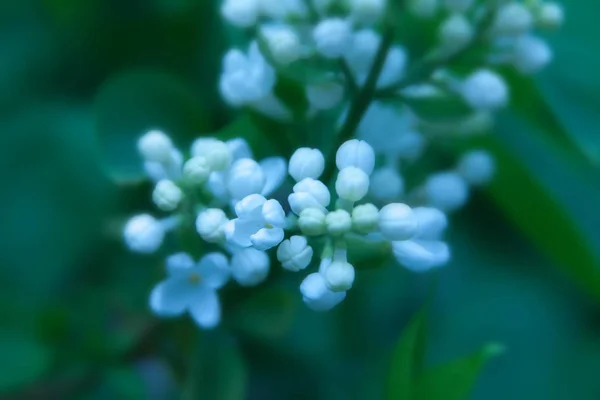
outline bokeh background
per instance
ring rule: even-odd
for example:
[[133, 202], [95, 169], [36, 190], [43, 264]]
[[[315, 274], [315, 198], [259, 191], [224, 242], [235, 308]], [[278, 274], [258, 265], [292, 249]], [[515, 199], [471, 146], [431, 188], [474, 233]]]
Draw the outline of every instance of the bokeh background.
[[183, 146], [199, 134], [215, 133], [236, 116], [219, 101], [216, 87], [222, 54], [236, 34], [223, 29], [212, 0], [7, 0], [0, 2], [0, 220], [0, 398], [98, 399], [121, 398], [151, 398], [254, 399], [378, 399], [384, 396], [392, 349], [411, 317], [429, 298], [427, 363], [441, 363], [472, 352], [489, 342], [503, 343], [506, 351], [485, 365], [472, 393], [472, 399], [600, 399], [600, 73], [600, 53], [595, 51], [600, 3], [583, 0], [565, 0], [566, 25], [548, 38], [555, 51], [555, 63], [531, 80], [504, 71], [513, 88], [512, 107], [500, 114], [492, 133], [475, 144], [490, 148], [498, 158], [498, 177], [487, 190], [475, 193], [469, 207], [454, 216], [448, 237], [454, 252], [452, 264], [435, 274], [415, 275], [393, 265], [359, 271], [357, 286], [342, 305], [328, 314], [313, 313], [303, 306], [297, 288], [299, 277], [277, 273], [259, 290], [228, 290], [223, 326], [212, 332], [199, 332], [186, 318], [159, 322], [148, 310], [147, 295], [162, 275], [161, 255], [146, 257], [129, 254], [119, 240], [121, 223], [131, 213], [153, 210], [149, 201], [150, 184], [130, 179], [136, 163], [135, 137], [152, 126], [162, 126]]

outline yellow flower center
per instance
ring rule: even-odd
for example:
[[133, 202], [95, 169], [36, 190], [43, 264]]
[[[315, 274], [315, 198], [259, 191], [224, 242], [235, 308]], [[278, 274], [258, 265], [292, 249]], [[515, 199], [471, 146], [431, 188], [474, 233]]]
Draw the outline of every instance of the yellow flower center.
[[191, 273], [188, 279], [190, 284], [195, 285], [199, 284], [202, 280], [200, 275], [196, 273]]

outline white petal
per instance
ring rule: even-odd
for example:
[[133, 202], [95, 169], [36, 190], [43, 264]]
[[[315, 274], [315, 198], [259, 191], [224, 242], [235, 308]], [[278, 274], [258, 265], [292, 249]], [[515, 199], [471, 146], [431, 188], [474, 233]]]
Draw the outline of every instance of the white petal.
[[221, 171], [213, 171], [210, 175], [206, 186], [212, 195], [218, 200], [222, 203], [226, 203], [229, 197], [228, 191], [225, 178], [225, 174]]
[[242, 286], [253, 286], [262, 282], [268, 275], [270, 267], [270, 260], [267, 254], [254, 248], [246, 248], [234, 254], [231, 261], [232, 274], [234, 279]]
[[232, 155], [232, 161], [235, 161], [239, 159], [246, 158], [252, 158], [252, 152], [249, 145], [245, 139], [241, 138], [236, 138], [225, 141], [230, 150]]
[[287, 173], [287, 164], [284, 158], [280, 157], [271, 157], [258, 162], [264, 173], [265, 179], [265, 185], [262, 191], [263, 196], [267, 196], [274, 192], [283, 182]]
[[285, 213], [281, 205], [276, 199], [271, 199], [264, 203], [262, 210], [262, 215], [265, 222], [275, 227], [283, 228], [285, 225]]
[[279, 228], [262, 228], [257, 232], [250, 237], [252, 244], [257, 250], [264, 251], [276, 246], [282, 241], [284, 237], [284, 233], [283, 229]]
[[399, 242], [393, 242], [392, 247], [394, 255], [398, 262], [405, 267], [415, 272], [423, 272], [435, 267], [443, 265], [449, 261], [450, 255], [449, 249], [446, 243], [439, 241], [414, 240]]
[[156, 162], [152, 162], [146, 161], [144, 164], [144, 168], [146, 173], [153, 182], [157, 182], [164, 179], [167, 179], [167, 173], [164, 167], [161, 163]]
[[445, 214], [438, 209], [427, 207], [418, 207], [413, 209], [413, 212], [417, 219], [419, 225], [418, 230], [417, 237], [423, 239], [437, 239], [447, 226], [447, 219]]
[[264, 226], [262, 225], [260, 220], [253, 220], [237, 218], [231, 221], [226, 225], [224, 229], [228, 240], [242, 247], [248, 247], [252, 246], [251, 236]]
[[230, 271], [228, 259], [224, 254], [216, 252], [205, 254], [199, 262], [197, 267], [203, 283], [214, 289], [221, 288], [228, 280], [230, 276]]
[[288, 200], [290, 207], [295, 214], [298, 215], [305, 209], [310, 208], [316, 208], [324, 212], [327, 210], [322, 206], [320, 202], [315, 199], [311, 194], [304, 192], [300, 192], [298, 193], [293, 193], [288, 196]]
[[172, 278], [161, 282], [155, 286], [150, 295], [150, 306], [154, 313], [160, 316], [174, 316], [182, 314], [185, 310], [189, 303], [192, 292], [186, 278]]
[[192, 257], [187, 253], [183, 252], [179, 252], [168, 257], [166, 261], [167, 271], [170, 276], [180, 276], [183, 274], [189, 273], [189, 270], [194, 267], [195, 263]]
[[245, 197], [236, 204], [235, 209], [236, 214], [239, 218], [250, 219], [254, 219], [261, 218], [262, 208], [263, 204], [267, 201], [266, 198], [261, 195], [257, 194], [252, 194]]
[[324, 277], [319, 273], [313, 273], [306, 277], [301, 284], [300, 289], [303, 296], [303, 300], [308, 307], [316, 311], [326, 311], [331, 309], [344, 300], [347, 292], [334, 292], [328, 289]]
[[204, 286], [203, 289], [196, 292], [189, 307], [189, 313], [198, 325], [203, 328], [210, 329], [216, 326], [220, 322], [221, 312], [220, 303], [216, 291]]
[[246, 68], [248, 63], [246, 57], [240, 50], [236, 49], [230, 49], [225, 55], [223, 59], [223, 67], [224, 71], [228, 72]]

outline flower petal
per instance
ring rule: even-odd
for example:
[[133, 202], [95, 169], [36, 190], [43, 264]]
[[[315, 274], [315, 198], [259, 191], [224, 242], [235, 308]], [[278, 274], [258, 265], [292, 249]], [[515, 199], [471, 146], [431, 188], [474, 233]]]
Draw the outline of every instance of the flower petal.
[[221, 288], [228, 280], [230, 276], [230, 269], [228, 259], [224, 254], [216, 252], [205, 254], [199, 262], [197, 268], [198, 268], [198, 272], [202, 278], [202, 282], [214, 289]]
[[156, 285], [152, 291], [150, 297], [150, 306], [154, 313], [160, 316], [176, 316], [182, 314], [188, 305], [190, 300], [190, 296], [192, 293], [191, 288], [186, 279], [177, 277], [165, 280]]
[[423, 272], [435, 267], [438, 267], [447, 263], [450, 258], [450, 252], [447, 244], [441, 241], [427, 240], [420, 240], [417, 239], [405, 241], [397, 242], [392, 242], [392, 247], [394, 255], [397, 261], [405, 267], [415, 272]]
[[250, 237], [253, 247], [261, 251], [265, 251], [269, 249], [278, 245], [284, 238], [284, 233], [283, 229], [279, 228], [262, 228], [257, 232]]
[[224, 226], [224, 230], [228, 241], [230, 241], [242, 247], [252, 247], [251, 236], [261, 229], [264, 225], [261, 221], [238, 218], [231, 221]]
[[261, 195], [257, 194], [252, 194], [245, 197], [238, 202], [235, 206], [235, 210], [236, 214], [239, 218], [250, 219], [261, 219], [262, 205], [267, 201], [265, 197]]
[[261, 160], [259, 164], [263, 171], [265, 176], [265, 184], [262, 193], [264, 196], [268, 196], [281, 186], [287, 173], [287, 164], [284, 158], [280, 157], [271, 157]]
[[281, 205], [276, 199], [271, 199], [264, 203], [262, 210], [262, 215], [265, 222], [275, 227], [283, 228], [286, 222], [285, 219], [285, 213]]
[[331, 309], [344, 300], [346, 296], [346, 292], [334, 292], [327, 288], [326, 282], [322, 274], [318, 273], [314, 273], [307, 276], [300, 285], [300, 290], [303, 296], [303, 300], [307, 306], [315, 311], [326, 311]]
[[413, 212], [417, 219], [419, 227], [416, 237], [424, 239], [437, 239], [447, 226], [447, 219], [445, 214], [436, 208], [424, 207], [418, 207], [413, 209]]
[[288, 196], [288, 202], [292, 210], [296, 215], [300, 215], [303, 210], [309, 208], [316, 208], [325, 212], [326, 208], [321, 205], [317, 199], [310, 194], [305, 192], [300, 192], [296, 193], [293, 193]]
[[221, 314], [221, 309], [219, 300], [216, 291], [208, 287], [204, 286], [202, 290], [195, 292], [192, 302], [189, 306], [189, 312], [193, 319], [200, 327], [208, 329], [214, 328], [220, 322]]
[[194, 267], [195, 263], [192, 257], [187, 253], [183, 252], [179, 252], [167, 257], [166, 262], [167, 267], [167, 271], [170, 276], [175, 276], [180, 277], [184, 274], [189, 273], [189, 270]]

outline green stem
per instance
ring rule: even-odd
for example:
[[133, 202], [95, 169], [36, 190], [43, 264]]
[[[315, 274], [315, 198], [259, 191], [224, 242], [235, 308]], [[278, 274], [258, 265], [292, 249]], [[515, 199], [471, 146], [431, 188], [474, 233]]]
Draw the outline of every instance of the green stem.
[[335, 154], [338, 147], [353, 136], [364, 114], [368, 108], [375, 94], [377, 82], [383, 68], [389, 49], [392, 44], [394, 36], [394, 27], [391, 23], [385, 31], [378, 49], [372, 66], [365, 83], [359, 91], [351, 105], [346, 117], [329, 155], [327, 165], [322, 178], [323, 182], [329, 182], [332, 178], [335, 171]]

